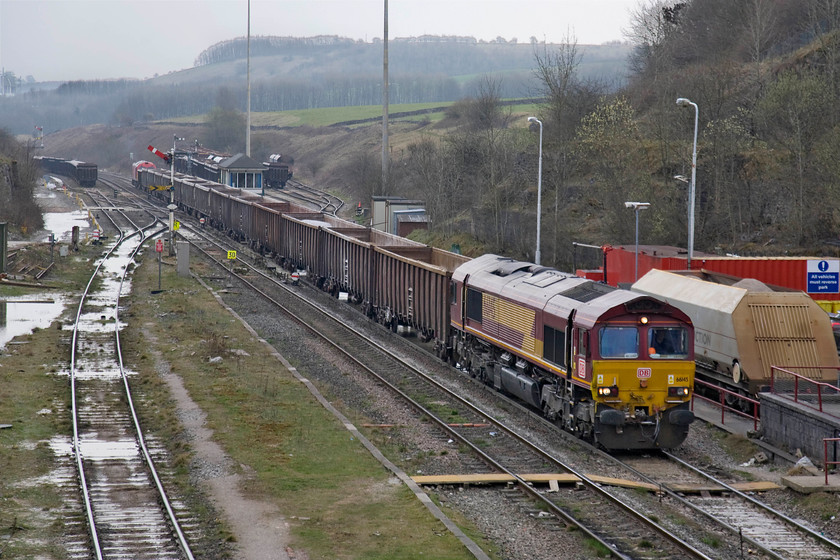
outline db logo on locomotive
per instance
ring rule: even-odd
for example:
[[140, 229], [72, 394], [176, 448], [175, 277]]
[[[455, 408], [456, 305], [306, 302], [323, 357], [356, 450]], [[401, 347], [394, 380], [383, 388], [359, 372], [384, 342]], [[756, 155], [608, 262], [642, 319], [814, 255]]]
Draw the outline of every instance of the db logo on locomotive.
[[650, 368], [637, 368], [637, 378], [642, 379], [647, 379], [651, 377], [652, 373], [652, 369]]

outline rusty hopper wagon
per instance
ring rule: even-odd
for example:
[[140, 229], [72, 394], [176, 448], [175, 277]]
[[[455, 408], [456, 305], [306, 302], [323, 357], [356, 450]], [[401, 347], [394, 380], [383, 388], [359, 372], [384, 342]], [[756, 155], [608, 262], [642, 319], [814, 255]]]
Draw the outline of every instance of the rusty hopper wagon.
[[633, 285], [632, 290], [662, 299], [682, 310], [690, 317], [695, 328], [695, 358], [699, 367], [697, 374], [744, 393], [754, 394], [770, 384], [771, 366], [783, 367], [819, 381], [835, 382], [840, 364], [828, 314], [804, 292], [769, 286], [753, 279], [739, 279], [731, 276], [700, 271], [669, 272], [652, 269]]

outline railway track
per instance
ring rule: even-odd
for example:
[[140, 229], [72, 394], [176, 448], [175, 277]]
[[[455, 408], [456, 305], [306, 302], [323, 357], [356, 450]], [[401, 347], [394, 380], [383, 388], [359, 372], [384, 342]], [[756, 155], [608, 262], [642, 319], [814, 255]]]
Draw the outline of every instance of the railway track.
[[[577, 503], [563, 492], [556, 510], [546, 504], [552, 515], [566, 523], [583, 525], [617, 556], [634, 558], [681, 557], [738, 558], [749, 552], [754, 557], [781, 558], [837, 558], [836, 544], [816, 538], [807, 528], [775, 529], [776, 525], [789, 526], [791, 521], [771, 511], [757, 512], [760, 502], [747, 507], [742, 505], [745, 501], [732, 499], [740, 493], [728, 488], [726, 497], [686, 499], [666, 490], [669, 482], [650, 477], [627, 466], [627, 477], [645, 480], [661, 489], [659, 501], [675, 502], [666, 515], [675, 515], [674, 510], [687, 510], [689, 514], [679, 513], [697, 534], [694, 540], [713, 542], [711, 549], [700, 550], [689, 545], [695, 551], [669, 549], [660, 545], [662, 534], [650, 535], [632, 524], [619, 527], [613, 522], [613, 533], [625, 535], [624, 543], [618, 536], [611, 537], [610, 528], [600, 528], [598, 522], [605, 518], [622, 520], [630, 515], [629, 510], [648, 510], [647, 519], [652, 522], [653, 530], [660, 530], [662, 512], [646, 499], [640, 500], [638, 494], [627, 499], [628, 492], [619, 490], [597, 497], [587, 494], [583, 501]], [[495, 463], [483, 458], [481, 464], [474, 463], [470, 473], [481, 468], [495, 472], [507, 470], [513, 474], [527, 472], [554, 472], [567, 466], [551, 457], [535, 453], [527, 458], [515, 444], [515, 429], [502, 438], [495, 438], [492, 455], [503, 458]], [[410, 386], [416, 402], [437, 403], [434, 408], [442, 408], [448, 411], [448, 419], [429, 410], [423, 412], [437, 418], [443, 438], [452, 438], [486, 451], [487, 441], [471, 441], [470, 430], [448, 427], [456, 405], [449, 401], [442, 405], [441, 395], [424, 393], [425, 389], [417, 389], [416, 373], [397, 374], [392, 381], [379, 380], [401, 388]], [[488, 414], [466, 407], [454, 413], [461, 425], [488, 422]], [[356, 333], [341, 336], [350, 355], [371, 354], [375, 352], [360, 351]], [[604, 515], [611, 507], [608, 502], [620, 502], [626, 499], [625, 510], [617, 516]], [[405, 366], [396, 366], [392, 363], [371, 364], [370, 369], [378, 371], [395, 371]], [[503, 423], [490, 419], [492, 432], [500, 433], [505, 430]], [[581, 522], [581, 510], [600, 512], [593, 518]], [[292, 313], [298, 316], [311, 316], [313, 311], [297, 307]], [[216, 247], [208, 251], [216, 253], [219, 261], [229, 247]], [[518, 479], [522, 491], [528, 492], [528, 485]], [[564, 512], [576, 511], [571, 519], [564, 518]], [[695, 502], [706, 502], [707, 506], [700, 506]], [[586, 475], [580, 477], [586, 485]], [[678, 541], [673, 546], [685, 546]], [[348, 322], [344, 316], [339, 322]]]
[[334, 215], [338, 213], [345, 204], [341, 199], [324, 191], [319, 190], [291, 178], [287, 183], [286, 188], [281, 191], [282, 195], [296, 201], [306, 203], [318, 208], [319, 211]]
[[[340, 359], [353, 362], [429, 420], [440, 430], [443, 450], [437, 452], [455, 453], [457, 447], [470, 449], [471, 458], [466, 459], [468, 472], [504, 473], [512, 477], [522, 492], [539, 505], [530, 507], [550, 512], [550, 518], [582, 532], [619, 558], [660, 558], [664, 557], [711, 558], [700, 550], [636, 510], [635, 506], [615, 498], [596, 483], [532, 443], [498, 419], [458, 395], [457, 391], [444, 385], [373, 340], [344, 325], [343, 321], [265, 275], [252, 268], [248, 280], [236, 274], [236, 285], [258, 291], [269, 301], [343, 355]], [[535, 490], [519, 473], [555, 473], [559, 471], [577, 475], [586, 489], [551, 493]], [[202, 232], [193, 231], [188, 240], [223, 267], [228, 246], [207, 239]], [[480, 431], [472, 428], [477, 425], [485, 426]], [[237, 260], [237, 268], [245, 263]]]
[[[130, 372], [124, 370], [120, 345], [119, 301], [130, 263], [157, 226], [157, 219], [138, 227], [124, 212], [117, 215], [103, 209], [99, 216], [110, 221], [116, 234], [111, 245], [97, 265], [80, 299], [74, 322], [71, 346], [70, 372], [73, 430], [72, 447], [85, 513], [89, 547], [76, 558], [118, 558], [182, 560], [194, 557], [178, 516], [187, 515], [181, 506], [170, 501], [154, 462], [165, 454], [144, 437], [132, 397], [129, 382]], [[102, 196], [91, 192], [90, 196], [97, 198]]]

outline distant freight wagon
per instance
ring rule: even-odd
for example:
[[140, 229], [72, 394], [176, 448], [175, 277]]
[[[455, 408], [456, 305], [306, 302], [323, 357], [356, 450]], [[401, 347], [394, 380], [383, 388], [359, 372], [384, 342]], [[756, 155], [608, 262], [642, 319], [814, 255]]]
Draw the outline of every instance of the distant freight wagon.
[[80, 186], [87, 187], [94, 187], [98, 178], [98, 169], [96, 164], [75, 160], [66, 160], [62, 158], [43, 156], [35, 156], [34, 159], [41, 167], [45, 171], [74, 179]]

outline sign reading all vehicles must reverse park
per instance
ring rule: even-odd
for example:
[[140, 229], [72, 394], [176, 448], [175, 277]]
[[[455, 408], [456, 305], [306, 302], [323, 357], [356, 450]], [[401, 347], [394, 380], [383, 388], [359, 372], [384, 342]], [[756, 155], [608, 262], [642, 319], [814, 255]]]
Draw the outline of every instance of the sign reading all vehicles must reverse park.
[[840, 260], [822, 260], [814, 259], [807, 261], [807, 293], [840, 293]]

